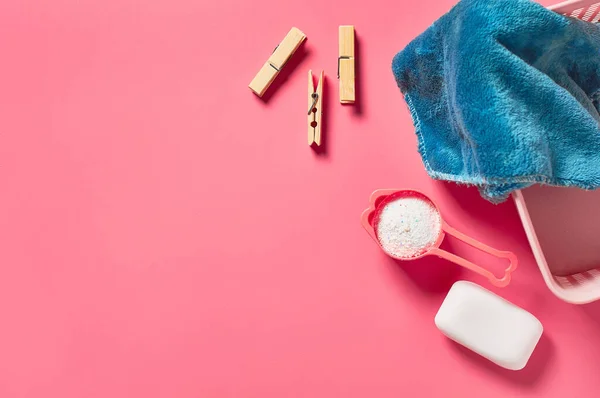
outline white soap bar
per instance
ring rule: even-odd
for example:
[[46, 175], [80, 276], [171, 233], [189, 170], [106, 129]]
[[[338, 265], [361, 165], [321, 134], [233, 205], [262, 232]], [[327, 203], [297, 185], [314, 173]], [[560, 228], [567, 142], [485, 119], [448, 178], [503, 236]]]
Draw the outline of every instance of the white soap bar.
[[530, 313], [487, 290], [473, 283], [465, 281], [458, 281], [453, 285], [438, 312], [435, 318], [435, 324], [444, 335], [506, 369], [519, 370], [525, 367], [543, 332], [543, 327], [540, 321]]

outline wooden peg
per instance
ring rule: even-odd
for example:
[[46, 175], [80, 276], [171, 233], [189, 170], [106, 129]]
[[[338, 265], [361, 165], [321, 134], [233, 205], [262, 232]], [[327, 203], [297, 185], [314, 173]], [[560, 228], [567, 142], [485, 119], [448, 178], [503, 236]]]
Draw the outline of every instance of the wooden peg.
[[316, 89], [315, 89], [312, 72], [310, 69], [308, 75], [308, 144], [310, 145], [314, 144], [320, 147], [321, 143], [321, 131], [322, 113], [323, 95], [324, 73], [322, 70], [321, 74]]
[[339, 26], [339, 46], [338, 69], [339, 89], [340, 103], [355, 103], [355, 41], [354, 26], [349, 25], [347, 26]]
[[264, 94], [286, 63], [306, 38], [305, 34], [293, 26], [281, 43], [276, 48], [267, 61], [262, 67], [252, 81], [250, 82], [249, 87], [252, 91], [260, 97]]

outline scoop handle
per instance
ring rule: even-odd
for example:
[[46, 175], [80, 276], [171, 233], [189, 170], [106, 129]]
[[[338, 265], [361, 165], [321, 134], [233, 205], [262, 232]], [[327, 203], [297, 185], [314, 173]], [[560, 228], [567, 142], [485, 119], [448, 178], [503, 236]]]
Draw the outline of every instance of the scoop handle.
[[509, 260], [509, 265], [505, 270], [504, 276], [501, 278], [496, 277], [492, 272], [477, 265], [463, 258], [436, 247], [431, 249], [428, 254], [436, 255], [473, 271], [487, 278], [494, 286], [501, 287], [507, 286], [510, 282], [512, 273], [516, 270], [518, 263], [518, 259], [514, 253], [507, 251], [501, 251], [490, 247], [464, 234], [444, 223], [443, 230], [448, 234], [453, 236], [467, 244], [475, 248], [498, 258], [504, 258]]

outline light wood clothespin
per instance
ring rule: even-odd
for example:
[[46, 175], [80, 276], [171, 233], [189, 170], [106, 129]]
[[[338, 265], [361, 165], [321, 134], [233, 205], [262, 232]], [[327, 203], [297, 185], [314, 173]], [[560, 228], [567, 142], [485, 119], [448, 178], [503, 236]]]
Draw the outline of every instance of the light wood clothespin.
[[293, 26], [281, 43], [277, 46], [267, 61], [259, 71], [249, 85], [249, 88], [260, 97], [263, 95], [279, 73], [285, 64], [306, 38], [305, 34]]
[[338, 69], [339, 89], [340, 103], [355, 103], [355, 41], [354, 26], [350, 25], [345, 26], [339, 26], [339, 46]]
[[315, 144], [320, 147], [321, 143], [321, 124], [322, 116], [323, 94], [323, 89], [324, 71], [321, 72], [319, 80], [315, 89], [312, 72], [312, 70], [309, 70], [308, 75], [308, 107], [309, 105], [308, 114], [308, 145]]

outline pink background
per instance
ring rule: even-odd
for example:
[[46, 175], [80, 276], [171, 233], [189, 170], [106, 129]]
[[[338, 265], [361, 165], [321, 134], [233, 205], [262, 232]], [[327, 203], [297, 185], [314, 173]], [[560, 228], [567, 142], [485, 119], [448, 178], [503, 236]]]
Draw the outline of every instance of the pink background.
[[[600, 391], [600, 303], [577, 307], [560, 302], [547, 290], [535, 264], [513, 203], [494, 206], [480, 199], [476, 190], [433, 182], [425, 174], [418, 155], [411, 120], [390, 71], [391, 57], [453, 4], [451, 0], [387, 1], [161, 0], [147, 1], [5, 0], [0, 6], [0, 233], [0, 397], [24, 397], [262, 397], [504, 397], [508, 396], [593, 397]], [[539, 317], [546, 331], [526, 370], [515, 373], [498, 368], [448, 341], [436, 329], [432, 320], [452, 282], [464, 278], [490, 285], [446, 262], [431, 258], [401, 265], [384, 255], [361, 228], [358, 218], [374, 188], [415, 187], [435, 198], [449, 224], [497, 248], [514, 250], [522, 262], [512, 284], [500, 293]], [[262, 101], [246, 86], [291, 25], [302, 29], [309, 38]], [[358, 40], [358, 103], [352, 107], [338, 104], [336, 78], [337, 26], [354, 23]], [[306, 145], [307, 69], [325, 70], [325, 149], [317, 154]], [[450, 240], [445, 247], [487, 265], [488, 259]]]

